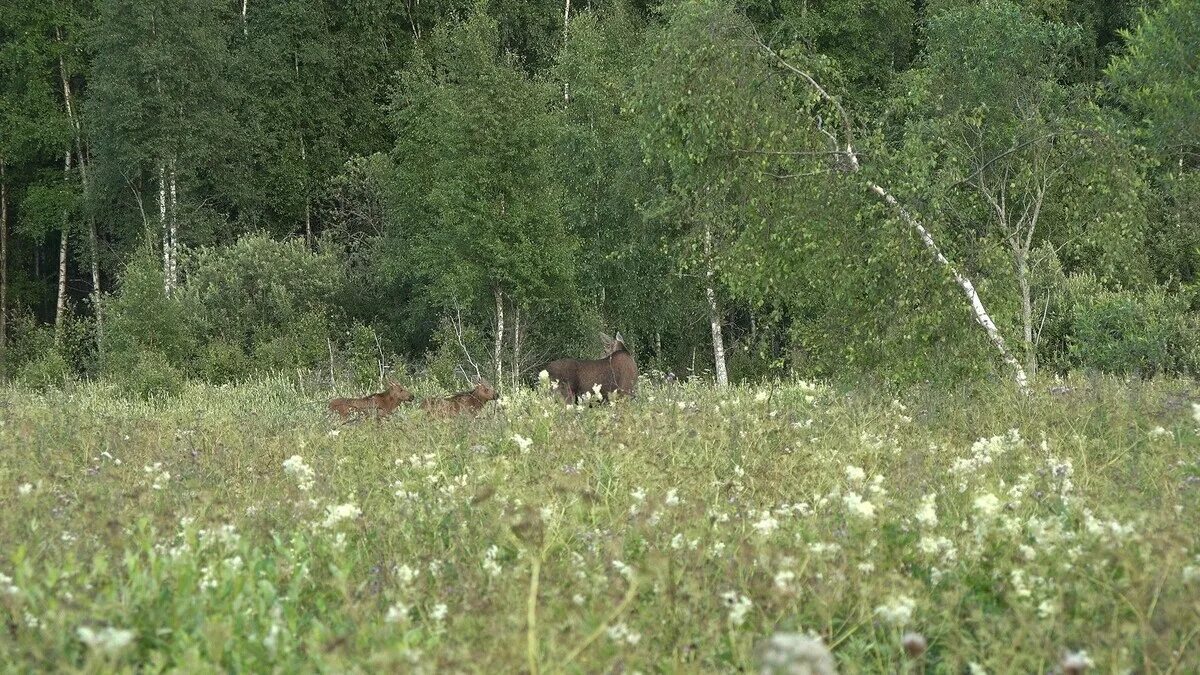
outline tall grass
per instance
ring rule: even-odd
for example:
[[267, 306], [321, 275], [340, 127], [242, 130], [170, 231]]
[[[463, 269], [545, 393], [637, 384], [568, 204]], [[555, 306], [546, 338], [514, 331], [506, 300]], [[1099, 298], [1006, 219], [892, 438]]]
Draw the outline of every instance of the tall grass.
[[[782, 632], [819, 636], [843, 672], [1041, 672], [1091, 661], [1099, 671], [1196, 672], [1200, 667], [1200, 444], [1192, 404], [1200, 401], [1194, 382], [1079, 379], [1025, 398], [998, 385], [960, 391], [917, 390], [898, 397], [796, 382], [718, 390], [700, 384], [644, 385], [637, 400], [588, 409], [566, 408], [541, 391], [504, 392], [503, 404], [476, 419], [432, 419], [405, 407], [384, 423], [336, 424], [318, 399], [279, 379], [232, 387], [189, 386], [178, 398], [152, 402], [127, 401], [102, 384], [80, 384], [60, 393], [0, 389], [0, 648], [12, 670], [126, 669], [536, 672], [723, 671], [757, 668], [766, 638]], [[918, 633], [928, 646], [918, 657], [906, 656], [901, 637]]]

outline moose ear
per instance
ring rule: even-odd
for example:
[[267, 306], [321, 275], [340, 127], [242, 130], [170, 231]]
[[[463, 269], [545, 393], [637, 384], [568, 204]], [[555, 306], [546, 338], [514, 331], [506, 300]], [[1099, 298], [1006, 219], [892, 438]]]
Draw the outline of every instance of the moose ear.
[[618, 331], [613, 341], [618, 343], [622, 343], [624, 342], [622, 334]]
[[605, 344], [609, 344], [613, 343], [614, 339], [604, 332], [599, 332], [599, 336]]

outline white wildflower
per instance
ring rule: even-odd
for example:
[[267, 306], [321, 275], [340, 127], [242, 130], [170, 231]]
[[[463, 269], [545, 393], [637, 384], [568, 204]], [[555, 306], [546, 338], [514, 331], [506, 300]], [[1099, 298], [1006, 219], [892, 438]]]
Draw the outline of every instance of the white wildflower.
[[20, 590], [17, 586], [13, 584], [13, 579], [0, 571], [0, 593], [14, 596], [20, 593]]
[[759, 675], [836, 675], [837, 671], [836, 664], [831, 653], [819, 636], [791, 633], [776, 633], [758, 647]]
[[768, 510], [761, 511], [759, 520], [753, 524], [754, 529], [760, 534], [764, 536], [769, 535], [778, 528], [779, 522], [771, 514]]
[[860, 482], [866, 479], [866, 472], [860, 467], [852, 465], [847, 465], [844, 470], [847, 477], [851, 482]]
[[753, 606], [752, 602], [749, 598], [734, 591], [728, 591], [722, 594], [722, 598], [729, 610], [729, 620], [733, 626], [741, 626], [745, 621], [747, 615]]
[[1193, 413], [1193, 417], [1196, 422], [1200, 425], [1200, 403], [1192, 403]]
[[326, 516], [321, 525], [326, 528], [332, 528], [342, 521], [359, 517], [362, 513], [361, 509], [356, 505], [352, 503], [346, 503], [326, 507]]
[[1083, 672], [1089, 668], [1093, 668], [1096, 665], [1084, 649], [1077, 652], [1072, 652], [1068, 651], [1064, 656], [1060, 665], [1062, 672], [1068, 675], [1077, 675]]
[[397, 579], [402, 586], [408, 586], [416, 579], [419, 574], [419, 569], [413, 568], [406, 564], [402, 564], [395, 567], [394, 572]]
[[634, 572], [633, 568], [629, 566], [620, 560], [613, 560], [611, 564], [616, 571], [622, 576], [628, 580], [632, 578]]
[[22, 496], [26, 496], [30, 494], [33, 489], [33, 485], [30, 483], [24, 483], [18, 487], [18, 494]]
[[904, 626], [910, 621], [915, 609], [915, 602], [909, 595], [900, 595], [892, 598], [886, 603], [875, 608], [874, 612], [882, 621], [898, 626]]
[[448, 608], [446, 604], [442, 603], [437, 603], [430, 612], [430, 616], [434, 621], [439, 622], [443, 621], [446, 617], [448, 613]]
[[394, 624], [399, 623], [407, 619], [409, 610], [408, 607], [401, 603], [394, 603], [388, 610], [385, 616], [385, 622]]
[[865, 500], [858, 494], [854, 492], [849, 492], [842, 497], [844, 503], [849, 513], [854, 516], [863, 520], [870, 520], [874, 518], [875, 512], [875, 506], [870, 502]]
[[779, 570], [774, 577], [774, 586], [781, 591], [786, 591], [790, 589], [796, 576], [795, 572], [790, 570]]
[[498, 577], [502, 570], [501, 565], [496, 561], [499, 554], [499, 547], [494, 544], [489, 547], [485, 553], [482, 565], [485, 571], [492, 577]]
[[936, 509], [936, 494], [925, 494], [920, 505], [914, 517], [920, 525], [931, 528], [938, 524], [938, 519]]
[[[1187, 565], [1182, 568], [1182, 580], [1186, 583], [1200, 582], [1200, 565]], [[4, 580], [3, 575], [0, 575], [0, 582]], [[0, 590], [2, 590], [3, 583], [0, 583]]]
[[677, 494], [677, 490], [673, 488], [668, 491], [663, 503], [667, 506], [675, 506], [680, 504], [680, 500]]
[[118, 629], [111, 627], [106, 627], [96, 630], [86, 626], [79, 626], [76, 632], [78, 639], [92, 649], [110, 653], [119, 651], [130, 644], [136, 636], [134, 631], [126, 629]]
[[997, 514], [1001, 506], [1000, 500], [994, 495], [990, 493], [985, 493], [975, 498], [973, 503], [975, 510], [980, 513], [983, 517], [988, 518], [992, 517]]
[[606, 632], [610, 640], [619, 643], [623, 642], [633, 646], [637, 644], [641, 638], [640, 634], [631, 630], [624, 622], [619, 622], [607, 628]]
[[1154, 440], [1165, 438], [1173, 438], [1173, 432], [1170, 431], [1161, 426], [1155, 426], [1148, 434], [1149, 439]]
[[525, 437], [519, 434], [514, 434], [512, 437], [513, 441], [518, 445], [519, 449], [522, 453], [527, 453], [529, 450], [533, 442], [530, 438]]
[[1038, 615], [1043, 619], [1048, 619], [1056, 615], [1059, 609], [1057, 603], [1047, 598], [1040, 603], [1037, 609]]
[[283, 467], [286, 473], [294, 477], [300, 490], [305, 491], [311, 490], [314, 483], [315, 475], [311, 467], [308, 466], [300, 455], [294, 455], [283, 462]]
[[152, 465], [144, 465], [143, 470], [145, 473], [153, 475], [152, 484], [152, 489], [157, 490], [161, 490], [165, 489], [167, 484], [171, 478], [171, 474], [162, 468], [162, 462], [157, 462]]

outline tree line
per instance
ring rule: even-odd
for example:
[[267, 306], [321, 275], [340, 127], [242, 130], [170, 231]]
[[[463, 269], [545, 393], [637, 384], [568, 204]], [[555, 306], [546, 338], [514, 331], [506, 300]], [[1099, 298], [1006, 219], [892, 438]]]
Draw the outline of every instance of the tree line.
[[400, 362], [445, 374], [464, 359], [480, 361], [496, 383], [519, 381], [549, 356], [595, 352], [599, 330], [620, 330], [646, 367], [729, 380], [797, 373], [821, 377], [869, 376], [896, 382], [998, 376], [1024, 381], [1039, 370], [1093, 369], [1143, 374], [1200, 372], [1200, 96], [1200, 8], [1191, 2], [884, 0], [687, 0], [653, 6], [637, 0], [591, 2], [352, 0], [17, 0], [0, 7], [0, 364], [6, 377], [51, 384], [73, 376], [113, 377], [142, 392], [166, 390], [187, 376], [223, 382], [274, 370], [337, 381], [380, 379]]

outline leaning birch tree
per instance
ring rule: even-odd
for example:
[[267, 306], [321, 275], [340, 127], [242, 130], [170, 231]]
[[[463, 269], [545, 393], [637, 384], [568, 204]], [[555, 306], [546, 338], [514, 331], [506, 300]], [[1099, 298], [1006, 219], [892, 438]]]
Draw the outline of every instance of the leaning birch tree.
[[[1012, 371], [1015, 382], [1021, 390], [1028, 390], [1028, 379], [1025, 369], [1012, 353], [999, 329], [986, 308], [973, 282], [949, 259], [917, 212], [901, 200], [883, 183], [866, 170], [855, 138], [855, 126], [851, 116], [838, 97], [830, 93], [797, 59], [791, 58], [787, 51], [773, 48], [750, 29], [749, 38], [782, 70], [795, 76], [815, 98], [814, 105], [810, 106], [814, 128], [824, 139], [826, 163], [830, 170], [846, 174], [861, 184], [862, 188], [885, 204], [899, 220], [916, 235], [937, 265], [943, 269], [961, 291], [975, 321], [984, 331], [1003, 361]], [[797, 153], [816, 155], [820, 150], [806, 149]]]

